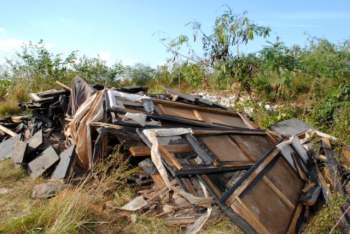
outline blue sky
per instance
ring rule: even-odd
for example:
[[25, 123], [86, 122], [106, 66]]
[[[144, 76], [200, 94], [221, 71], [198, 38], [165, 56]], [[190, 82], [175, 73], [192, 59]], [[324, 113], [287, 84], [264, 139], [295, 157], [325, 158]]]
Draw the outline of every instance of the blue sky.
[[[230, 6], [235, 13], [240, 13], [246, 10], [249, 16], [254, 22], [269, 26], [272, 28], [271, 40], [278, 36], [289, 45], [294, 44], [304, 45], [308, 35], [326, 38], [334, 42], [340, 42], [350, 38], [350, 1], [346, 0], [327, 1], [323, 0], [298, 0], [288, 1], [266, 0], [262, 1], [218, 0], [178, 0], [174, 1], [166, 0], [123, 0], [94, 0], [61, 0], [57, 1], [39, 0], [0, 0], [0, 58], [11, 57], [15, 51], [19, 49], [20, 45], [30, 40], [36, 42], [43, 39], [48, 47], [54, 52], [66, 54], [73, 50], [79, 50], [81, 54], [92, 56], [99, 56], [110, 64], [116, 61], [121, 61], [125, 64], [143, 63], [153, 66], [164, 63], [169, 56], [160, 42], [161, 37], [174, 37], [180, 34], [189, 32], [189, 28], [185, 26], [188, 22], [196, 20], [202, 23], [204, 29], [209, 31], [213, 24], [216, 16], [224, 10], [224, 5]], [[249, 45], [246, 51], [256, 51], [262, 48], [264, 41], [258, 41]]]

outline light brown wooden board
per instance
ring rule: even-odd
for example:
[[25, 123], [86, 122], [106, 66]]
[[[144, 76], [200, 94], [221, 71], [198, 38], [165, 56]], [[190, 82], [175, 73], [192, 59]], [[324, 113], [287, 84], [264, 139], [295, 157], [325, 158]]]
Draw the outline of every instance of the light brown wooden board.
[[[291, 168], [282, 155], [278, 154], [276, 156], [266, 158], [271, 161], [262, 165], [267, 168], [265, 174], [260, 176], [261, 171], [256, 173], [252, 173], [246, 180], [239, 189], [233, 193], [226, 203], [229, 206], [240, 215], [259, 233], [285, 233], [289, 230], [295, 229], [288, 224], [295, 225], [295, 213], [296, 209], [299, 209], [298, 199], [304, 186], [304, 182], [299, 178], [295, 171]], [[278, 157], [277, 161], [271, 166], [269, 166], [273, 157]]]
[[[192, 148], [189, 145], [185, 144], [175, 144], [173, 145], [164, 145], [164, 148], [168, 150], [169, 152], [174, 153], [185, 153], [192, 152]], [[150, 156], [151, 153], [149, 148], [147, 146], [143, 145], [139, 146], [133, 146], [129, 148], [129, 152], [130, 152], [132, 156], [136, 157], [143, 156]]]
[[242, 151], [237, 144], [233, 141], [229, 135], [219, 135], [217, 136], [210, 136], [200, 137], [201, 140], [208, 148], [217, 158], [218, 160], [223, 161], [242, 161], [249, 162], [251, 161]]
[[243, 135], [231, 135], [232, 139], [237, 143], [243, 152], [245, 152], [247, 156], [248, 154], [253, 160], [255, 159], [256, 160], [260, 157], [266, 152], [273, 147], [273, 144], [270, 138], [266, 136]]
[[157, 109], [161, 112], [160, 114], [172, 115], [173, 116], [181, 117], [189, 119], [202, 121], [210, 123], [214, 123], [237, 127], [249, 128], [238, 114], [220, 109], [199, 107], [194, 105], [185, 104], [173, 102], [169, 102], [157, 100], [156, 99], [155, 103], [158, 108]]

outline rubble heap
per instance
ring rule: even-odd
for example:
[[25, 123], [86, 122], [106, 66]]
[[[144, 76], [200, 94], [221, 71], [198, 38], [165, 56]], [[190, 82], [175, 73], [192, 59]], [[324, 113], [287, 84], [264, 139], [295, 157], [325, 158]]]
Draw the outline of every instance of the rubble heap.
[[[327, 200], [333, 191], [344, 193], [344, 185], [347, 181], [347, 177], [336, 159], [337, 155], [333, 148], [335, 138], [311, 128], [303, 122], [294, 119], [276, 123], [268, 130], [259, 129], [245, 114], [232, 111], [222, 106], [197, 96], [189, 95], [167, 88], [165, 94], [149, 96], [145, 87], [126, 87], [118, 89], [109, 89], [99, 86], [91, 86], [77, 76], [70, 87], [60, 84], [63, 89], [30, 94], [31, 102], [21, 104], [22, 108], [31, 110], [31, 116], [16, 116], [0, 119], [0, 160], [11, 158], [15, 163], [27, 168], [32, 178], [43, 177], [68, 181], [81, 173], [90, 171], [98, 161], [105, 160], [117, 145], [121, 154], [133, 165], [142, 168], [144, 172], [130, 178], [134, 183], [148, 185], [147, 189], [138, 192], [138, 196], [119, 209], [123, 210], [147, 212], [163, 218], [169, 223], [186, 226], [188, 233], [197, 233], [213, 214], [213, 210], [216, 206], [246, 233], [297, 233], [314, 207]], [[342, 230], [349, 230], [346, 214], [340, 222]], [[350, 158], [349, 150], [343, 154]]]

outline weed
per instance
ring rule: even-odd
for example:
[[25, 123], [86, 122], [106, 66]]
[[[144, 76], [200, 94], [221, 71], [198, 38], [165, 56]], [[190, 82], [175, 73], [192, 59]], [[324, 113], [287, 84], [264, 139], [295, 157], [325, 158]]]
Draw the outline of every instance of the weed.
[[225, 218], [219, 222], [204, 228], [200, 233], [203, 234], [240, 234], [244, 233], [227, 218]]
[[12, 160], [8, 159], [0, 162], [0, 180], [2, 185], [3, 185], [17, 181], [25, 177], [26, 175], [25, 171], [20, 167], [14, 164]]
[[346, 199], [346, 197], [336, 194], [334, 194], [331, 198], [328, 203], [324, 205], [322, 209], [316, 214], [308, 224], [305, 233], [308, 234], [329, 233], [336, 223], [341, 215], [341, 212], [340, 207], [345, 203]]

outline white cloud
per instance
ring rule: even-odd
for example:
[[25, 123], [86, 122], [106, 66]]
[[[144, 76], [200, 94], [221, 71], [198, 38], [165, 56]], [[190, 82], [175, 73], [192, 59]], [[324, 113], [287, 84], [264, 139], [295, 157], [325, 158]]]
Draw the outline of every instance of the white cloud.
[[5, 28], [1, 27], [0, 28], [0, 34], [2, 34], [6, 31]]
[[24, 41], [13, 38], [0, 38], [0, 51], [4, 51], [6, 52], [18, 49], [24, 44]]

